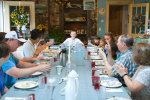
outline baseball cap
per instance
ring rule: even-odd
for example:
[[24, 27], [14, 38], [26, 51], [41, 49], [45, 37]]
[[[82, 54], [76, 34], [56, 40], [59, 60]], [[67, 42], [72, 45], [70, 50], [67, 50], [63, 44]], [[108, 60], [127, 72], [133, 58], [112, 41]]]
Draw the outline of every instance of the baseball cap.
[[28, 41], [24, 39], [20, 34], [15, 31], [12, 31], [8, 32], [5, 36], [5, 38], [10, 38], [19, 40], [20, 42], [24, 42]]

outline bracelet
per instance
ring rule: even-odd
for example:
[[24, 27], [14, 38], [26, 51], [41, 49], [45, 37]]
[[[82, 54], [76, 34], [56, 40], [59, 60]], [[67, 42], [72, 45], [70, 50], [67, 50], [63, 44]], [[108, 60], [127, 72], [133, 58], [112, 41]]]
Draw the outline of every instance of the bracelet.
[[37, 54], [33, 54], [37, 56], [39, 55]]
[[103, 62], [107, 61], [107, 59], [104, 59]]
[[124, 76], [128, 75], [129, 74], [125, 74], [121, 77], [124, 78]]

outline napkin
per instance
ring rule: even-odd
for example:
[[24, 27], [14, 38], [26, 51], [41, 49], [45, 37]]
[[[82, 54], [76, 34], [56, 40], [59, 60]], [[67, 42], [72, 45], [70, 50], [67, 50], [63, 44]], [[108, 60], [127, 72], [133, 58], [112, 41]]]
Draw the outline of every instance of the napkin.
[[5, 97], [5, 99], [3, 100], [25, 100], [25, 98], [12, 97]]
[[113, 88], [106, 88], [106, 92], [123, 92], [123, 91], [120, 87], [119, 89]]
[[105, 69], [105, 66], [95, 66], [95, 68], [100, 69]]

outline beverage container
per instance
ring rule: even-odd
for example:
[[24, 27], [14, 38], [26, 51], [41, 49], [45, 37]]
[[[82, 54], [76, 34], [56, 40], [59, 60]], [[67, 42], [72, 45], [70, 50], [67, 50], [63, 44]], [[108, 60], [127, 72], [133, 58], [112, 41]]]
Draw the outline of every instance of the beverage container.
[[62, 72], [62, 67], [64, 66], [59, 65], [57, 66], [56, 67], [56, 72], [59, 76]]
[[28, 94], [25, 98], [25, 100], [35, 100], [35, 94]]
[[44, 79], [46, 85], [47, 83], [47, 77], [45, 75]]
[[95, 62], [91, 62], [91, 68], [95, 68]]
[[38, 82], [39, 86], [38, 84], [39, 89], [41, 89], [45, 88], [45, 76], [41, 75], [43, 76], [39, 76]]
[[92, 76], [94, 76], [96, 70], [92, 70]]
[[100, 79], [100, 77], [98, 76], [92, 76], [92, 83], [94, 87], [95, 83], [93, 82], [97, 82], [93, 80], [95, 80], [99, 81]]
[[88, 40], [88, 44], [91, 43], [91, 40]]
[[94, 88], [95, 90], [99, 90], [100, 86], [100, 80], [94, 80]]
[[57, 60], [56, 56], [55, 58], [54, 56], [54, 62], [58, 61]]

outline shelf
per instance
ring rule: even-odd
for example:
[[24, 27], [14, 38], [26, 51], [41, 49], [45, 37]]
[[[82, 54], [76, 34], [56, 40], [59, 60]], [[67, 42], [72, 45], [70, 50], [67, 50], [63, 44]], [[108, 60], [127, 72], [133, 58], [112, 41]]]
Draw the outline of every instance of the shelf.
[[64, 21], [67, 23], [86, 23], [86, 21]]

